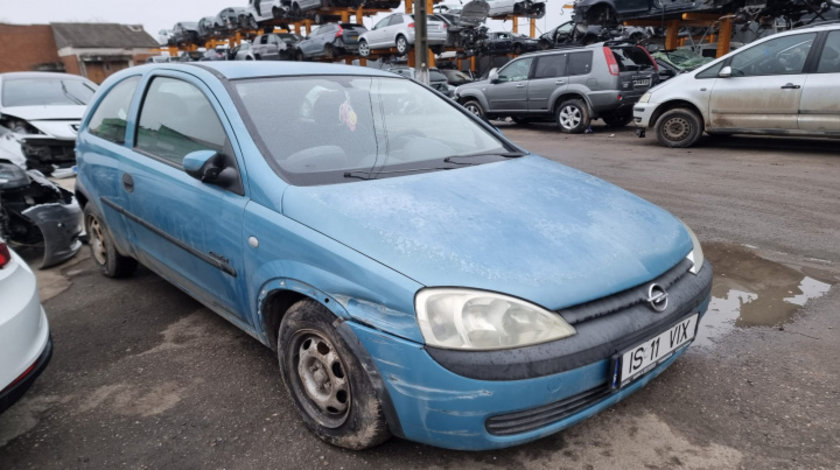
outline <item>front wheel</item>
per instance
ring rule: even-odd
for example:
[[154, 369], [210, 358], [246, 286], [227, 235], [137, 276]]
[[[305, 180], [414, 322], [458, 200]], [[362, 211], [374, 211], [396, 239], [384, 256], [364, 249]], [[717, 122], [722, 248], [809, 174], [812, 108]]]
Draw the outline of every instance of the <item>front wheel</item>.
[[701, 119], [696, 112], [686, 108], [676, 108], [666, 112], [660, 116], [655, 125], [655, 130], [659, 143], [664, 146], [672, 148], [683, 148], [692, 146], [701, 137], [703, 130], [703, 124]]
[[463, 107], [469, 112], [474, 115], [480, 118], [484, 118], [485, 114], [483, 109], [480, 103], [476, 100], [468, 100], [463, 103]]
[[124, 256], [118, 253], [113, 240], [107, 228], [101, 218], [93, 209], [93, 205], [89, 202], [84, 209], [84, 222], [92, 257], [102, 274], [108, 277], [115, 278], [128, 277], [134, 272], [137, 266], [137, 261], [132, 258]]
[[367, 41], [363, 39], [359, 41], [358, 48], [358, 52], [360, 57], [367, 57], [371, 54], [371, 50]]
[[284, 316], [278, 332], [278, 357], [283, 381], [307, 427], [321, 439], [333, 445], [355, 450], [369, 448], [384, 442], [390, 435], [381, 404], [363, 366], [332, 326], [336, 318], [316, 301], [306, 299], [294, 304]]
[[397, 36], [395, 43], [397, 51], [399, 55], [403, 55], [407, 53], [409, 49], [409, 45], [407, 40], [404, 36], [400, 35], [401, 36]]
[[587, 106], [581, 99], [571, 99], [565, 101], [558, 106], [556, 116], [557, 123], [562, 132], [574, 134], [581, 133], [589, 127], [591, 120]]

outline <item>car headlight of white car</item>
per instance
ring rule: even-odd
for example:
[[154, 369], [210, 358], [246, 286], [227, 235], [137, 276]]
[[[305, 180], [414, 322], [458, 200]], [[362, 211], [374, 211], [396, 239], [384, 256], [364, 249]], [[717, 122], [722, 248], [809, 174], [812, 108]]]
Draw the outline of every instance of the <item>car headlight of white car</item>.
[[649, 102], [651, 98], [652, 94], [651, 92], [647, 92], [643, 94], [638, 101], [638, 103], [649, 103]]
[[696, 235], [688, 225], [683, 224], [691, 239], [693, 244], [693, 250], [685, 257], [693, 263], [693, 267], [689, 271], [693, 274], [699, 273], [704, 263], [704, 254], [699, 240]]
[[428, 288], [419, 291], [414, 300], [419, 325], [427, 345], [447, 349], [470, 350], [493, 350], [514, 348], [556, 340], [574, 335], [577, 331], [558, 314], [517, 298], [492, 292], [458, 288]]

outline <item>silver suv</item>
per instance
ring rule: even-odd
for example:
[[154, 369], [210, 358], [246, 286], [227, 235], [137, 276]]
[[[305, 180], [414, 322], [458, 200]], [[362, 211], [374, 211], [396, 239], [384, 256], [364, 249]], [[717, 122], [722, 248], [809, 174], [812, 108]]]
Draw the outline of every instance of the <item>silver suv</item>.
[[658, 79], [657, 65], [642, 46], [627, 44], [597, 43], [589, 46], [562, 49], [524, 55], [506, 64], [500, 70], [492, 69], [487, 79], [463, 85], [455, 89], [455, 99], [474, 114], [491, 119], [509, 116], [518, 122], [555, 120], [562, 132], [579, 133], [588, 128], [592, 119], [601, 118], [610, 126], [624, 126], [632, 120], [632, 106]]
[[840, 25], [835, 23], [784, 32], [756, 41], [691, 72], [681, 74], [646, 93], [634, 107], [635, 122], [641, 137], [651, 127], [662, 145], [670, 147], [687, 147], [692, 145], [704, 134], [765, 134], [815, 136], [824, 137], [840, 135], [840, 91]]

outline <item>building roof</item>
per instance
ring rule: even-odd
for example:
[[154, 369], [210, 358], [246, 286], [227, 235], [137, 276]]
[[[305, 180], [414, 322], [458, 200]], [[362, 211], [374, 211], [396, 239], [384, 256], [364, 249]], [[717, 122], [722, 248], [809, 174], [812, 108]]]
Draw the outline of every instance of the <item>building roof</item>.
[[79, 48], [101, 48], [120, 49], [143, 48], [159, 48], [159, 43], [143, 29], [142, 25], [128, 25], [112, 23], [51, 23], [56, 45], [59, 50], [66, 47]]

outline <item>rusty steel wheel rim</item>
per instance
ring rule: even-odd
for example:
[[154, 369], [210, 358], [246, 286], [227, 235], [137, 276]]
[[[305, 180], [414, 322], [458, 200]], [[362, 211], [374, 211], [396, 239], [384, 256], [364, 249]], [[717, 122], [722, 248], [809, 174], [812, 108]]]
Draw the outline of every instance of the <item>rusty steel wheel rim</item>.
[[680, 117], [675, 117], [668, 119], [663, 125], [663, 132], [666, 139], [670, 141], [677, 142], [684, 140], [687, 138], [691, 131], [691, 124], [687, 119]]
[[345, 422], [349, 414], [352, 402], [350, 384], [345, 364], [332, 342], [318, 331], [309, 330], [299, 333], [293, 343], [294, 365], [304, 404], [311, 417], [327, 428], [337, 428]]
[[90, 243], [93, 255], [98, 264], [103, 265], [107, 263], [107, 252], [105, 236], [101, 225], [96, 217], [89, 217], [88, 224], [90, 231], [89, 243]]

